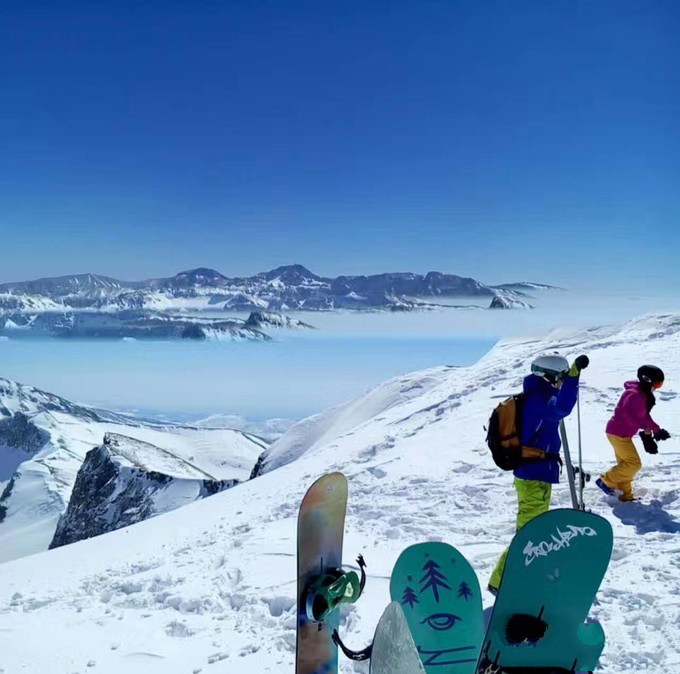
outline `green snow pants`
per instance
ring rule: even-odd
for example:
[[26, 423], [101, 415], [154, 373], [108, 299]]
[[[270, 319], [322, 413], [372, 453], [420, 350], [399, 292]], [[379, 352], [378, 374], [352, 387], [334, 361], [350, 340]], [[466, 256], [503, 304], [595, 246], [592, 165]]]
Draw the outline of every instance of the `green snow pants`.
[[[546, 482], [514, 478], [514, 485], [517, 492], [518, 504], [518, 510], [516, 531], [518, 531], [531, 520], [549, 510], [551, 498], [552, 485]], [[493, 572], [488, 585], [496, 590], [499, 588], [505, 565], [508, 549], [506, 549], [501, 556]]]

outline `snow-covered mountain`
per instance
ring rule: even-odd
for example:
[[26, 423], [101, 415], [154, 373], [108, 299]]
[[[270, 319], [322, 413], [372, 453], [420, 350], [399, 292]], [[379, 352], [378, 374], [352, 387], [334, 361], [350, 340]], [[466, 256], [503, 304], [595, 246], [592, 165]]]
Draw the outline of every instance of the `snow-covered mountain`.
[[102, 444], [88, 452], [78, 472], [66, 511], [59, 520], [50, 549], [102, 534], [134, 524], [235, 486], [247, 475], [241, 460], [235, 460], [232, 455], [209, 473], [187, 460], [169, 451], [136, 439], [112, 433], [106, 433]]
[[229, 428], [243, 431], [249, 434], [258, 436], [270, 443], [280, 438], [293, 424], [295, 420], [284, 418], [274, 418], [263, 420], [250, 420], [238, 414], [215, 414], [208, 417], [192, 422], [192, 425], [202, 428]]
[[258, 325], [245, 323], [242, 319], [216, 319], [139, 309], [126, 309], [118, 312], [71, 311], [61, 312], [28, 313], [24, 312], [0, 315], [0, 333], [13, 337], [25, 335], [80, 339], [84, 338], [135, 339], [241, 340], [269, 341], [270, 337], [260, 330]]
[[546, 284], [533, 282], [528, 282], [520, 282], [506, 283], [493, 286], [494, 289], [503, 290], [510, 290], [522, 293], [529, 293], [536, 291], [540, 291], [565, 290], [562, 288]]
[[95, 274], [80, 274], [68, 276], [45, 278], [29, 281], [0, 284], [0, 292], [16, 295], [38, 295], [55, 298], [79, 298], [95, 300], [115, 294], [136, 285], [108, 277]]
[[496, 288], [470, 278], [430, 271], [425, 275], [410, 273], [387, 273], [363, 276], [320, 277], [299, 264], [280, 267], [248, 277], [228, 277], [213, 269], [199, 268], [183, 272], [169, 278], [129, 282], [93, 274], [88, 274], [0, 284], [0, 311], [16, 313], [38, 311], [85, 311], [112, 312], [141, 309], [158, 311], [181, 310], [192, 311], [223, 308], [229, 311], [264, 311], [352, 309], [394, 309], [401, 310], [424, 308], [415, 298], [494, 298], [499, 291], [518, 297], [539, 286], [522, 283]]
[[[216, 479], [242, 480], [247, 478], [266, 443], [254, 435], [227, 429], [201, 429], [196, 427], [156, 423], [74, 404], [58, 396], [0, 378], [0, 542], [0, 561], [46, 550], [53, 538], [58, 520], [66, 511], [78, 473], [88, 452], [93, 448], [101, 445], [107, 433], [120, 435], [146, 443], [155, 450], [156, 458], [151, 448], [144, 454], [151, 471], [171, 453], [185, 467], [191, 464], [197, 472]], [[179, 476], [184, 474], [170, 471], [168, 475]]]
[[64, 310], [64, 303], [56, 301], [45, 295], [0, 293], [0, 314], [23, 314], [33, 312], [59, 312]]
[[518, 297], [516, 293], [505, 290], [498, 290], [497, 293], [492, 300], [489, 309], [532, 309], [533, 307], [529, 303]]
[[275, 328], [300, 329], [316, 329], [312, 325], [295, 318], [279, 313], [266, 312], [260, 311], [252, 311], [245, 323], [245, 327], [252, 327], [257, 329], [270, 327]]
[[[294, 425], [263, 457], [260, 476], [217, 495], [119, 531], [3, 565], [0, 589], [0, 652], [6, 673], [81, 672], [148, 674], [292, 672], [295, 646], [295, 546], [297, 507], [306, 488], [323, 473], [341, 469], [349, 478], [350, 497], [345, 540], [345, 561], [363, 551], [370, 573], [364, 598], [343, 613], [341, 632], [349, 644], [366, 645], [388, 600], [390, 570], [403, 547], [426, 540], [444, 540], [458, 547], [472, 563], [483, 585], [515, 528], [515, 495], [510, 474], [497, 470], [485, 445], [483, 427], [497, 401], [518, 389], [534, 355], [557, 350], [569, 357], [589, 353], [592, 362], [582, 379], [581, 403], [585, 468], [596, 475], [612, 463], [612, 451], [604, 435], [604, 426], [626, 381], [643, 361], [663, 365], [668, 379], [653, 415], [675, 436], [661, 447], [658, 456], [643, 455], [644, 467], [636, 484], [642, 502], [621, 504], [606, 497], [590, 483], [585, 494], [589, 507], [611, 520], [616, 535], [613, 560], [591, 615], [603, 623], [608, 639], [601, 665], [606, 672], [676, 673], [680, 649], [679, 614], [680, 457], [677, 452], [680, 408], [680, 315], [647, 316], [619, 327], [558, 331], [547, 337], [503, 342], [473, 367], [440, 367], [395, 378], [358, 399]], [[566, 507], [570, 501], [565, 483], [555, 488], [553, 506]], [[365, 664], [340, 660], [343, 674], [368, 672]], [[574, 414], [567, 426], [575, 450], [577, 437]]]

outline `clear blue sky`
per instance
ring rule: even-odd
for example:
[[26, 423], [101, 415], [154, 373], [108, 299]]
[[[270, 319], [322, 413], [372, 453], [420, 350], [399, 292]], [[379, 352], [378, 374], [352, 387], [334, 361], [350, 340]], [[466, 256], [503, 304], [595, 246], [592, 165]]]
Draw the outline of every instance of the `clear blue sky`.
[[438, 269], [496, 281], [524, 278], [574, 285], [595, 281], [611, 285], [680, 283], [680, 3], [673, 0], [552, 0], [272, 1], [31, 2], [5, 0], [0, 10], [0, 281], [93, 270], [127, 279], [163, 275], [198, 265], [212, 266], [228, 274], [250, 273], [295, 260], [325, 274]]

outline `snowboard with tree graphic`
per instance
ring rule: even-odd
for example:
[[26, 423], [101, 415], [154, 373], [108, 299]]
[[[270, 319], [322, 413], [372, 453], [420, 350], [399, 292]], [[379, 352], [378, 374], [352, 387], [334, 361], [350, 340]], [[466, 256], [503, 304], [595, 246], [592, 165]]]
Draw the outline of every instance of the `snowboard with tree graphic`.
[[390, 585], [391, 598], [400, 604], [410, 629], [425, 670], [429, 674], [470, 674], [474, 672], [484, 635], [481, 595], [478, 579], [469, 563], [456, 549], [445, 543], [434, 542], [419, 544], [409, 547], [400, 555], [393, 572]]

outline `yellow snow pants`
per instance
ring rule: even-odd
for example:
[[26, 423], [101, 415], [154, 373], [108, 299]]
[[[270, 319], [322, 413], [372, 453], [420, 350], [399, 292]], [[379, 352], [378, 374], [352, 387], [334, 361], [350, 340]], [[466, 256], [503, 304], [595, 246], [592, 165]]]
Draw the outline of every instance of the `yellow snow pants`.
[[[514, 478], [514, 483], [518, 500], [518, 509], [516, 531], [518, 531], [530, 521], [539, 515], [549, 510], [551, 498], [552, 484], [541, 481]], [[493, 588], [498, 589], [504, 571], [508, 550], [507, 548], [501, 556], [490, 578], [489, 585]]]
[[617, 462], [617, 465], [603, 475], [602, 479], [605, 484], [611, 488], [621, 490], [623, 499], [633, 499], [632, 482], [635, 476], [640, 470], [642, 466], [641, 460], [632, 438], [606, 434], [609, 441], [613, 446]]

